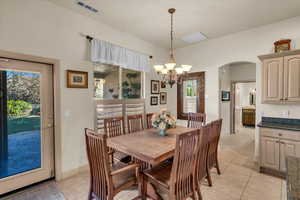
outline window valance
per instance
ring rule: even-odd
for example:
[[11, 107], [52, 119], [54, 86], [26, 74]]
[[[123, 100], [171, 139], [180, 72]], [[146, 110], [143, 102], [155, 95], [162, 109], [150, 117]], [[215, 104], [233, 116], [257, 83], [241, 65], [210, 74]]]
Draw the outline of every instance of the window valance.
[[138, 71], [147, 72], [149, 71], [149, 60], [148, 56], [128, 49], [123, 47], [121, 47], [105, 41], [94, 39], [91, 42], [91, 61], [96, 63], [109, 64], [116, 65], [121, 67], [124, 68]]

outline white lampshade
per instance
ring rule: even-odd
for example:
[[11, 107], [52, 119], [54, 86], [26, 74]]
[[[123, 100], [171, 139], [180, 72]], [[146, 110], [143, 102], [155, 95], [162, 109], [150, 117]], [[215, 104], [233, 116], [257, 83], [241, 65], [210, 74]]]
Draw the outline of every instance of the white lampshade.
[[164, 67], [163, 65], [154, 65], [154, 70], [157, 72], [161, 72]]
[[173, 70], [175, 68], [176, 64], [177, 63], [169, 62], [171, 63], [166, 63], [165, 65], [168, 70]]
[[164, 67], [161, 71], [162, 74], [168, 74], [168, 72], [169, 70], [165, 68]]
[[175, 70], [177, 74], [182, 74], [183, 72], [183, 68], [179, 67], [176, 67]]
[[182, 65], [183, 71], [186, 72], [190, 71], [192, 67], [191, 65]]

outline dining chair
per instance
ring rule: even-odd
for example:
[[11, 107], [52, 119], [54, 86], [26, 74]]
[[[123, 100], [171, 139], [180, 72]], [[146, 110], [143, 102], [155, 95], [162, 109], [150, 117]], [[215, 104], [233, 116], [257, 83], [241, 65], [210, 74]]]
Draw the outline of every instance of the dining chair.
[[146, 121], [147, 129], [153, 128], [152, 123], [152, 117], [154, 113], [150, 113], [146, 114]]
[[86, 128], [85, 133], [87, 153], [90, 169], [90, 188], [88, 196], [88, 200], [103, 199], [112, 200], [115, 195], [121, 191], [129, 188], [138, 183], [139, 178], [139, 166], [136, 164], [126, 165], [119, 162], [115, 165], [111, 166], [109, 164], [108, 157], [107, 136], [106, 134], [97, 134], [92, 130]]
[[199, 129], [193, 130], [187, 133], [181, 134], [176, 135], [176, 142], [175, 153], [173, 162], [165, 162], [143, 172], [143, 180], [142, 199], [146, 199], [147, 189], [147, 184], [149, 183], [158, 188], [168, 193], [169, 199], [174, 200], [182, 200], [191, 197], [195, 199], [197, 193], [196, 188], [195, 174], [196, 160], [198, 156], [198, 151], [200, 147], [200, 138]]
[[132, 133], [144, 130], [143, 117], [143, 115], [142, 114], [138, 114], [136, 115], [128, 115], [127, 117], [128, 133]]
[[198, 155], [196, 166], [196, 178], [195, 178], [197, 189], [198, 199], [202, 200], [202, 197], [200, 188], [202, 180], [205, 178], [209, 181], [209, 179], [206, 166], [208, 153], [209, 145], [209, 135], [212, 125], [213, 124], [209, 123], [201, 127], [200, 132], [199, 132], [201, 136], [201, 143]]
[[[124, 119], [123, 117], [113, 117], [111, 118], [105, 118], [104, 121], [104, 132], [107, 136], [108, 138], [123, 135], [125, 134], [125, 130]], [[114, 162], [114, 157], [121, 161], [122, 160], [129, 160], [130, 158], [129, 156], [121, 152], [116, 152], [114, 149], [110, 148], [109, 149], [109, 154], [112, 165]]]
[[207, 171], [209, 182], [209, 186], [212, 186], [212, 182], [210, 174], [210, 170], [213, 168], [217, 168], [217, 172], [220, 176], [221, 173], [219, 165], [218, 156], [218, 148], [221, 131], [222, 121], [222, 119], [219, 119], [212, 122], [211, 121], [211, 126], [209, 136], [209, 145], [207, 163]]
[[204, 113], [190, 113], [192, 112], [188, 113], [188, 127], [191, 128], [199, 128], [204, 125], [205, 125], [206, 121], [206, 114]]

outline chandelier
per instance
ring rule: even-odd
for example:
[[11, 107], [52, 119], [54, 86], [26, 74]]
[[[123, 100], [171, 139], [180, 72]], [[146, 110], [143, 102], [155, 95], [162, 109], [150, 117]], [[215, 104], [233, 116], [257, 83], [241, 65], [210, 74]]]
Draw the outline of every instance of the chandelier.
[[171, 38], [170, 43], [170, 56], [169, 60], [166, 64], [162, 65], [161, 64], [157, 65], [154, 65], [154, 69], [156, 72], [162, 76], [162, 82], [167, 83], [169, 84], [171, 88], [176, 83], [181, 84], [182, 82], [182, 77], [188, 73], [191, 70], [192, 66], [190, 65], [181, 65], [179, 66], [176, 62], [174, 57], [173, 44], [173, 33], [174, 35], [173, 26], [173, 14], [174, 14], [176, 10], [175, 8], [171, 8], [167, 11], [170, 13], [171, 17], [171, 30], [170, 34]]

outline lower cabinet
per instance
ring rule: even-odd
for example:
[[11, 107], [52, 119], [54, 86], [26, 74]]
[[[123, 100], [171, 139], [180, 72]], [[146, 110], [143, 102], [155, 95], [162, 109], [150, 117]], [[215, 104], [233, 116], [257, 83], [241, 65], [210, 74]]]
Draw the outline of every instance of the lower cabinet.
[[261, 165], [264, 167], [270, 168], [274, 169], [279, 170], [280, 160], [280, 149], [278, 141], [278, 139], [267, 137], [261, 137]]
[[[295, 137], [296, 140], [295, 140], [291, 139], [291, 134], [300, 134], [299, 132], [288, 132], [288, 139], [283, 138], [285, 137], [284, 132], [278, 132], [278, 130], [274, 130], [274, 132], [270, 131], [270, 129], [265, 132], [261, 131], [260, 144], [260, 166], [262, 167], [284, 172], [286, 171], [286, 158], [287, 156], [291, 156], [300, 157], [300, 140], [297, 140], [298, 138]], [[264, 132], [266, 136], [264, 136]], [[269, 134], [272, 133], [273, 135]]]
[[284, 140], [280, 140], [280, 170], [282, 171], [286, 171], [286, 158], [287, 156], [291, 156], [300, 157], [300, 142], [296, 141]]

